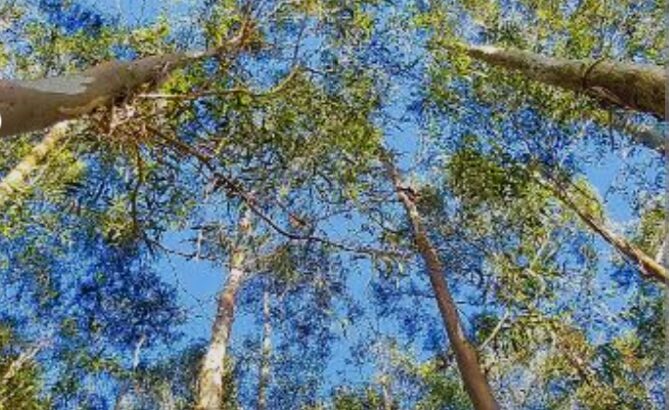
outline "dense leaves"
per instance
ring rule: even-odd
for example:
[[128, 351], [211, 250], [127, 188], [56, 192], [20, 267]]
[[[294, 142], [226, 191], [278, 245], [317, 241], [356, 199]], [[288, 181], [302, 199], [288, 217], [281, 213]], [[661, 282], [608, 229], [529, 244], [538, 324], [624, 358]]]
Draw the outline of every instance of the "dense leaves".
[[[0, 74], [8, 79], [35, 79], [75, 73], [108, 60], [131, 60], [178, 51], [218, 50], [173, 71], [166, 70], [148, 83], [68, 124], [67, 137], [31, 168], [23, 183], [0, 207], [0, 409], [198, 409], [202, 362], [216, 338], [210, 331], [223, 312], [232, 315], [227, 353], [220, 366], [222, 408], [340, 410], [471, 409], [472, 402], [439, 316], [422, 249], [415, 239], [415, 219], [423, 222], [434, 256], [440, 259], [466, 337], [478, 354], [478, 362], [502, 409], [660, 409], [666, 405], [662, 284], [649, 280], [628, 250], [661, 261], [666, 240], [662, 155], [641, 143], [640, 130], [659, 131], [661, 120], [608, 105], [580, 93], [558, 89], [473, 58], [469, 45], [491, 45], [569, 59], [661, 64], [662, 4], [650, 1], [505, 1], [403, 2], [357, 1], [163, 2], [122, 2], [112, 7], [80, 0], [0, 1]], [[0, 145], [0, 176], [8, 176], [49, 130], [4, 139]], [[245, 273], [231, 301], [216, 297], [235, 267]], [[391, 181], [381, 162], [394, 155], [402, 181]], [[396, 201], [403, 195], [416, 205], [414, 216]]]

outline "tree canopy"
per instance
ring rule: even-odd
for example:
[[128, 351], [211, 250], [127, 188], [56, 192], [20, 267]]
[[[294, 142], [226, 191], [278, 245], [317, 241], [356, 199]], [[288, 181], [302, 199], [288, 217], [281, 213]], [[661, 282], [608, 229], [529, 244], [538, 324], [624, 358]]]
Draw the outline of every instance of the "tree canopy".
[[0, 0], [0, 289], [0, 410], [57, 409], [171, 410], [272, 409], [323, 410], [661, 409], [667, 405], [664, 293], [669, 280], [667, 257], [666, 140], [663, 2], [620, 0], [541, 1], [222, 0], [166, 1]]

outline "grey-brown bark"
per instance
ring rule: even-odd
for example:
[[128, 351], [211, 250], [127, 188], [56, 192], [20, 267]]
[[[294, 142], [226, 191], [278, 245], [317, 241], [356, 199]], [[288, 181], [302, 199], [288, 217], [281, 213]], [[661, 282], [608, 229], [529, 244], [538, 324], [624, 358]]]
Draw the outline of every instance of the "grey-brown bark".
[[247, 276], [244, 267], [244, 263], [247, 256], [242, 242], [250, 227], [250, 213], [246, 212], [240, 219], [239, 224], [240, 237], [236, 246], [231, 250], [228, 277], [217, 299], [217, 310], [213, 325], [211, 340], [204, 357], [198, 376], [198, 385], [196, 410], [221, 410], [225, 387], [223, 383], [226, 369], [225, 362], [227, 355], [227, 350], [235, 314], [237, 294]]
[[221, 408], [224, 387], [223, 382], [225, 374], [225, 362], [228, 344], [234, 319], [236, 304], [236, 297], [244, 278], [244, 272], [238, 264], [239, 259], [244, 257], [239, 253], [232, 256], [232, 262], [226, 282], [218, 297], [216, 318], [213, 325], [211, 341], [207, 349], [198, 378], [199, 386], [198, 391], [197, 410], [217, 410]]
[[233, 45], [240, 45], [246, 33], [242, 34], [221, 47], [202, 52], [184, 53], [173, 53], [148, 57], [128, 62], [111, 61], [103, 63], [80, 73], [29, 81], [20, 81], [0, 80], [0, 138], [45, 128], [65, 120], [78, 118], [102, 106], [108, 105], [137, 91], [141, 86], [158, 84], [172, 71], [195, 61], [222, 53]]
[[605, 104], [652, 114], [659, 118], [664, 118], [665, 85], [666, 77], [663, 68], [655, 65], [625, 63], [612, 61], [585, 59], [574, 60], [549, 57], [530, 52], [512, 49], [505, 49], [492, 46], [471, 46], [465, 46], [466, 53], [473, 58], [501, 68], [517, 71], [533, 80], [565, 89], [584, 93]]
[[495, 410], [500, 408], [479, 363], [477, 352], [465, 335], [461, 324], [457, 307], [451, 296], [444, 274], [443, 264], [427, 234], [413, 196], [409, 193], [410, 189], [402, 185], [399, 174], [390, 158], [386, 158], [384, 161], [397, 195], [404, 207], [413, 230], [416, 247], [424, 260], [441, 316], [445, 326], [447, 335], [453, 349], [460, 374], [467, 393], [475, 409], [480, 410]]
[[42, 129], [62, 121], [79, 117], [129, 94], [142, 85], [155, 81], [160, 77], [184, 63], [189, 57], [185, 54], [171, 54], [163, 56], [154, 56], [131, 62], [107, 62], [78, 74], [28, 81], [14, 81], [0, 80], [0, 138]]

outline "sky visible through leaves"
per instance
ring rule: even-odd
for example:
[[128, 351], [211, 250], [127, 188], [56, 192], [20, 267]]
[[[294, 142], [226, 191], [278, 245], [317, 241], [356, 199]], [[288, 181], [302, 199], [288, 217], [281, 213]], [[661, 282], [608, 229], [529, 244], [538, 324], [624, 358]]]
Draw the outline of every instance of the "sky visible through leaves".
[[[567, 249], [548, 261], [544, 267], [551, 282], [549, 291], [554, 292], [549, 301], [535, 300], [525, 294], [530, 291], [515, 282], [510, 287], [518, 300], [486, 306], [499, 283], [482, 279], [478, 282], [486, 289], [476, 287], [475, 269], [487, 273], [497, 269], [500, 276], [515, 269], [513, 263], [532, 268], [532, 262], [528, 258], [535, 250], [525, 242], [525, 229], [543, 230], [523, 218], [531, 219], [533, 208], [546, 194], [523, 177], [508, 177], [510, 187], [501, 182], [500, 194], [487, 192], [485, 187], [470, 192], [459, 186], [453, 176], [460, 170], [458, 162], [467, 148], [476, 147], [480, 165], [490, 161], [493, 178], [498, 165], [512, 175], [514, 164], [540, 164], [568, 170], [574, 177], [574, 187], [581, 181], [601, 202], [598, 206], [605, 209], [609, 225], [632, 238], [641, 228], [644, 208], [661, 194], [664, 183], [662, 160], [657, 154], [636, 145], [624, 134], [608, 123], [616, 112], [579, 100], [571, 105], [572, 94], [548, 92], [501, 70], [471, 68], [473, 62], [454, 53], [448, 57], [454, 60], [443, 64], [439, 48], [435, 44], [447, 43], [457, 37], [479, 43], [493, 42], [511, 46], [525, 45], [533, 39], [537, 42], [529, 48], [573, 55], [588, 50], [625, 60], [627, 55], [643, 54], [641, 58], [649, 58], [645, 53], [636, 51], [633, 41], [612, 40], [610, 44], [599, 47], [588, 43], [600, 44], [588, 36], [592, 28], [583, 28], [575, 23], [554, 22], [556, 33], [564, 33], [570, 40], [553, 39], [538, 28], [536, 34], [531, 26], [516, 28], [510, 23], [505, 25], [498, 22], [495, 12], [512, 22], [530, 18], [524, 8], [517, 5], [535, 2], [491, 2], [469, 0], [460, 2], [374, 2], [369, 6], [361, 6], [360, 10], [375, 9], [368, 48], [358, 54], [355, 41], [343, 34], [337, 39], [341, 48], [339, 55], [324, 56], [323, 49], [332, 40], [325, 35], [318, 34], [306, 40], [299, 51], [315, 61], [314, 67], [325, 66], [330, 57], [341, 67], [365, 66], [370, 72], [360, 75], [359, 83], [363, 84], [369, 75], [374, 78], [370, 82], [382, 89], [382, 103], [370, 118], [382, 136], [382, 145], [397, 154], [397, 165], [406, 179], [417, 186], [425, 187], [425, 204], [427, 225], [435, 231], [435, 241], [444, 254], [455, 256], [446, 262], [447, 270], [452, 267], [463, 270], [456, 276], [467, 280], [452, 286], [465, 329], [472, 333], [486, 317], [501, 317], [516, 308], [514, 302], [523, 303], [529, 298], [527, 304], [538, 311], [546, 309], [546, 323], [567, 317], [580, 325], [587, 342], [580, 343], [579, 335], [571, 337], [576, 349], [581, 349], [592, 356], [610, 358], [638, 348], [643, 343], [634, 338], [643, 326], [631, 312], [638, 312], [636, 301], [657, 296], [658, 290], [643, 283], [633, 268], [623, 262], [619, 254], [607, 243], [593, 234], [582, 231], [572, 212], [560, 210], [549, 200], [550, 218], [557, 227], [545, 235], [549, 238], [557, 238], [556, 249]], [[444, 349], [448, 344], [434, 299], [430, 292], [429, 280], [418, 263], [400, 263], [384, 270], [363, 257], [344, 252], [337, 260], [345, 274], [343, 298], [321, 309], [329, 321], [327, 325], [334, 336], [330, 351], [321, 358], [324, 364], [318, 396], [314, 401], [327, 402], [339, 388], [364, 388], [368, 386], [380, 386], [387, 356], [400, 352], [391, 366], [398, 366], [394, 374], [399, 400], [405, 400], [399, 408], [410, 408], [406, 403], [423, 403], [416, 409], [461, 409], [470, 407], [458, 405], [458, 397], [466, 397], [462, 391], [452, 387], [448, 380], [452, 373], [435, 374], [420, 365], [445, 354]], [[190, 254], [201, 242], [194, 243], [192, 230], [182, 226], [174, 226], [165, 221], [168, 230], [161, 234], [161, 247], [172, 254], [161, 253], [159, 258], [151, 264], [129, 267], [124, 271], [122, 256], [101, 251], [101, 262], [97, 261], [94, 246], [106, 249], [102, 244], [84, 245], [71, 238], [72, 249], [83, 247], [86, 258], [62, 254], [48, 255], [39, 263], [52, 264], [66, 271], [78, 265], [90, 269], [87, 264], [118, 267], [125, 275], [138, 268], [147, 284], [151, 282], [153, 273], [176, 291], [176, 307], [166, 314], [165, 322], [178, 316], [183, 319], [178, 328], [170, 329], [178, 335], [165, 336], [166, 343], [148, 347], [141, 357], [143, 363], [158, 363], [172, 354], [195, 345], [207, 346], [216, 314], [216, 296], [227, 278], [228, 270], [219, 260], [210, 261], [200, 257], [186, 259], [178, 254]], [[169, 28], [170, 38], [184, 48], [202, 50], [205, 46], [200, 42], [193, 20], [203, 8], [203, 2], [184, 0], [78, 0], [67, 3], [69, 13], [52, 13], [46, 20], [67, 32], [76, 33], [85, 21], [93, 31], [108, 25], [134, 29], [158, 25], [163, 21]], [[251, 279], [248, 289], [242, 291], [231, 337], [231, 357], [239, 358], [242, 365], [236, 384], [236, 393], [245, 408], [253, 408], [256, 400], [253, 389], [258, 378], [257, 355], [262, 326], [258, 313], [262, 311], [262, 298], [258, 295], [264, 278]], [[373, 229], [360, 228], [371, 222], [357, 213], [354, 217], [334, 216], [322, 224], [318, 233], [327, 231], [328, 239], [346, 244], [352, 240], [386, 246], [386, 242], [376, 243]], [[276, 47], [283, 59], [279, 65], [276, 54], [254, 60], [249, 58], [244, 73], [255, 88], [262, 89], [277, 83], [276, 73], [286, 67], [287, 47]], [[11, 306], [9, 301], [22, 291], [22, 285], [16, 283], [17, 268], [0, 265], [1, 271], [7, 271], [13, 284], [4, 290], [2, 315], [25, 313], [26, 318], [36, 315], [32, 310], [35, 305], [48, 310], [47, 301], [42, 306], [39, 298]], [[209, 217], [219, 218], [234, 227], [237, 214], [230, 204], [215, 198], [210, 203], [198, 204], [197, 208], [203, 222]], [[559, 358], [541, 368], [547, 381], [550, 374], [564, 376], [550, 385], [558, 398], [562, 392], [571, 389], [569, 383], [577, 378]], [[109, 396], [104, 400], [109, 404], [118, 390], [113, 370], [101, 380], [89, 375], [96, 384], [96, 395]], [[67, 221], [75, 215], [50, 216], [50, 204], [40, 208], [46, 215], [37, 228], [28, 227], [26, 237], [58, 226], [59, 217]], [[637, 392], [626, 385], [617, 386], [618, 377], [628, 371], [615, 368], [601, 377], [620, 390], [630, 390], [628, 403], [635, 403]], [[66, 355], [45, 358], [46, 363], [54, 363], [53, 367], [45, 371], [45, 378], [50, 384], [59, 378]], [[519, 196], [528, 202], [519, 209], [496, 196], [503, 196], [514, 189], [530, 191], [530, 198]], [[549, 353], [519, 349], [514, 345], [509, 356], [528, 366], [533, 363], [530, 357]], [[378, 206], [391, 216], [383, 220], [405, 233], [410, 231], [398, 210], [389, 211], [385, 206]], [[503, 383], [513, 383], [516, 377], [524, 383], [529, 383], [507, 356]], [[632, 10], [622, 17], [631, 21], [651, 6], [639, 5], [640, 11], [622, 0], [611, 9]], [[553, 8], [538, 0], [538, 10], [548, 15], [539, 15], [540, 27], [550, 27], [557, 18], [549, 12]], [[193, 112], [206, 112], [200, 123], [203, 127], [216, 125], [212, 113], [221, 114], [207, 106], [194, 104]], [[477, 246], [485, 247], [490, 244], [490, 249], [468, 249], [455, 232], [476, 232]], [[456, 13], [467, 7], [472, 17], [463, 18], [459, 27], [443, 16], [451, 5]], [[415, 364], [422, 381], [420, 390], [409, 382], [415, 375], [407, 376], [400, 368], [410, 362]], [[194, 192], [175, 197], [184, 202], [175, 205], [166, 200], [166, 209], [187, 207], [188, 198], [201, 198], [199, 185]], [[292, 329], [279, 328], [273, 342], [277, 346], [294, 342], [290, 337]], [[243, 175], [244, 140], [231, 156], [239, 155], [239, 164], [232, 161], [231, 168]], [[569, 10], [582, 6], [587, 12], [589, 1], [563, 1], [559, 9]], [[82, 310], [94, 310], [107, 305], [98, 300], [82, 298]], [[461, 177], [475, 182], [490, 175], [465, 169]], [[51, 239], [40, 241], [38, 245], [61, 250], [58, 234]], [[284, 309], [275, 308], [283, 314], [303, 315], [298, 302]], [[364, 192], [354, 191], [352, 203], [374, 202]], [[500, 336], [500, 351], [517, 342], [518, 335], [514, 333], [508, 340]], [[191, 187], [200, 182], [198, 178], [180, 180], [174, 176], [175, 185]], [[25, 245], [21, 239], [10, 245], [7, 239], [5, 253], [10, 256], [14, 248], [21, 249]], [[630, 367], [647, 369], [653, 367], [642, 360], [629, 359]], [[440, 395], [455, 404], [437, 404], [430, 408], [429, 400]], [[491, 269], [483, 259], [486, 250], [494, 254], [496, 265]], [[639, 379], [657, 380], [654, 368], [645, 373], [639, 369]], [[67, 318], [69, 307], [53, 307], [54, 316]], [[447, 190], [459, 193], [441, 201], [428, 202]], [[118, 56], [134, 58], [136, 51], [118, 47]], [[602, 358], [593, 360], [593, 365], [608, 369], [614, 366]], [[442, 29], [437, 35], [425, 28], [414, 29], [418, 26], [434, 24]], [[565, 408], [569, 400], [563, 402], [546, 400], [554, 408]], [[27, 153], [30, 140], [20, 140], [16, 146]], [[113, 221], [114, 209], [100, 217], [102, 222]], [[615, 30], [606, 28], [604, 15], [601, 31], [606, 38]], [[36, 338], [44, 332], [30, 328], [23, 332]], [[58, 332], [74, 324], [66, 319], [59, 323]], [[76, 154], [89, 158], [95, 150], [86, 148]], [[526, 108], [536, 101], [545, 101], [545, 107]], [[516, 234], [507, 224], [517, 223], [522, 234]], [[588, 386], [579, 385], [578, 394], [588, 395]], [[26, 4], [43, 5], [50, 1], [26, 0]], [[126, 301], [120, 299], [115, 306], [123, 313]], [[551, 138], [533, 140], [532, 136], [545, 133]], [[73, 61], [61, 62], [70, 69], [80, 63]], [[633, 118], [640, 123], [652, 121], [641, 115]], [[418, 16], [411, 23], [402, 21], [407, 15]], [[121, 361], [127, 367], [133, 357], [127, 355]], [[508, 90], [515, 88], [522, 90], [510, 98]], [[47, 59], [32, 64], [50, 67]], [[542, 338], [528, 330], [527, 339]], [[357, 410], [363, 408], [352, 406], [335, 410]], [[454, 227], [443, 221], [449, 218], [456, 222]], [[426, 389], [434, 379], [438, 388]], [[91, 52], [91, 59], [96, 62], [103, 61]], [[348, 141], [335, 140], [344, 146], [349, 150]], [[259, 232], [267, 236], [268, 228], [258, 228]], [[429, 390], [430, 394], [416, 399], [412, 394], [422, 395]], [[92, 277], [91, 289], [97, 279], [104, 284], [103, 279]], [[363, 19], [355, 23], [364, 28], [366, 23]], [[258, 116], [250, 119], [249, 124], [259, 122]], [[183, 170], [191, 169], [186, 161], [181, 166]], [[332, 30], [346, 30], [333, 23]], [[23, 209], [18, 209], [16, 219], [20, 220]], [[480, 139], [468, 143], [471, 134]], [[498, 109], [505, 104], [509, 107], [508, 112]], [[527, 237], [544, 235], [533, 231]], [[517, 245], [518, 255], [513, 252], [511, 245]], [[277, 382], [286, 375], [276, 373]], [[376, 217], [375, 209], [365, 216]], [[395, 239], [401, 246], [406, 239]], [[583, 275], [579, 275], [575, 268], [583, 269]], [[4, 171], [9, 166], [0, 160]], [[658, 408], [646, 403], [643, 408]], [[322, 266], [314, 266], [315, 275]], [[516, 330], [509, 324], [509, 334]], [[282, 389], [277, 384], [273, 394]], [[91, 363], [92, 368], [105, 364]], [[119, 152], [125, 153], [121, 141]], [[110, 288], [123, 285], [109, 283]], [[28, 65], [27, 74], [35, 68]], [[12, 70], [5, 68], [4, 72], [10, 75]], [[323, 75], [314, 68], [315, 76]], [[616, 318], [607, 323], [605, 317]], [[73, 183], [73, 190], [82, 188]], [[126, 320], [135, 320], [129, 313]], [[499, 89], [488, 85], [498, 83]], [[129, 351], [125, 346], [117, 351]], [[276, 111], [291, 109], [284, 106]], [[580, 137], [573, 137], [572, 133], [579, 133]], [[157, 195], [157, 202], [165, 199]], [[112, 408], [101, 404], [98, 408]], [[310, 360], [305, 352], [305, 363]], [[74, 283], [79, 279], [74, 277], [70, 280]], [[578, 302], [582, 308], [573, 308]], [[622, 357], [619, 363], [628, 363]], [[493, 9], [492, 3], [502, 10]], [[142, 33], [152, 40], [151, 34]], [[299, 102], [300, 95], [292, 98]], [[121, 175], [119, 181], [129, 177]], [[75, 292], [74, 288], [62, 292]], [[503, 397], [513, 396], [512, 391]], [[147, 49], [153, 46], [147, 41]], [[81, 272], [82, 278], [89, 274]], [[267, 60], [274, 61], [265, 66]], [[129, 338], [138, 337], [130, 333]], [[496, 229], [501, 231], [495, 236]]]
[[[209, 266], [203, 270], [203, 264], [197, 261], [189, 262], [179, 258], [162, 261], [158, 269], [166, 280], [177, 285], [180, 298], [191, 314], [184, 326], [184, 331], [189, 337], [206, 339], [210, 332], [215, 309], [215, 297], [224, 279], [219, 266]], [[385, 109], [388, 116], [398, 119], [385, 124], [386, 136], [389, 145], [403, 153], [402, 165], [409, 168], [413, 162], [421, 161], [418, 135], [420, 126], [408, 111], [407, 102], [411, 101], [413, 88], [421, 84], [408, 81], [395, 85], [393, 102]], [[122, 21], [131, 24], [151, 23], [161, 12], [171, 17], [172, 22], [187, 21], [189, 10], [198, 8], [197, 2], [184, 0], [162, 2], [150, 0], [107, 0], [108, 4], [88, 1], [89, 5], [111, 14], [119, 13]], [[611, 151], [594, 166], [585, 168], [586, 175], [601, 197], [606, 199], [610, 217], [615, 225], [628, 223], [632, 215], [626, 201], [610, 188], [616, 183], [615, 179], [625, 167], [625, 160], [617, 153]], [[346, 362], [352, 348], [367, 336], [354, 326], [346, 331], [346, 336], [337, 343], [329, 363], [323, 393], [327, 392], [343, 380], [353, 384], [369, 380], [375, 370], [372, 362], [363, 368]], [[368, 309], [373, 308], [369, 303], [370, 282], [374, 279], [368, 265], [362, 263], [354, 274], [346, 282], [354, 297]], [[253, 315], [240, 315], [236, 320], [234, 333], [239, 336], [236, 343], [241, 343], [244, 334], [249, 331], [249, 337], [255, 337], [257, 331], [253, 325]], [[394, 334], [398, 332], [398, 324], [388, 319], [370, 319], [381, 333]], [[398, 46], [407, 48], [408, 58], [419, 59], [424, 45], [412, 40], [405, 39], [406, 43]], [[179, 249], [181, 236], [175, 232], [167, 242], [170, 247]], [[423, 360], [430, 358], [431, 352], [421, 352], [421, 345], [414, 346], [418, 359]], [[642, 163], [649, 160], [641, 154], [641, 158], [635, 156], [632, 160]], [[600, 252], [611, 252], [604, 244], [600, 244]], [[432, 306], [432, 315], [437, 316], [436, 306]], [[614, 296], [610, 299], [613, 306], [618, 298]], [[597, 147], [587, 147], [596, 153]], [[619, 300], [626, 299], [623, 293]]]

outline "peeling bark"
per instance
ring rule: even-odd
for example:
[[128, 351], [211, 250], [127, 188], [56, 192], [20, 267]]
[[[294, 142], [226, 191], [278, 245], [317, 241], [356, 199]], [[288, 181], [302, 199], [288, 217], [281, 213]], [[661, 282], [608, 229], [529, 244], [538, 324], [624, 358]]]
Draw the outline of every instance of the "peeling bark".
[[504, 69], [518, 71], [530, 79], [561, 88], [586, 94], [605, 104], [652, 114], [658, 118], [664, 118], [665, 85], [666, 77], [663, 68], [655, 65], [625, 63], [612, 61], [587, 59], [575, 60], [549, 57], [525, 51], [510, 49], [504, 49], [492, 46], [481, 46], [465, 45], [465, 50], [470, 57]]
[[[229, 271], [225, 284], [218, 296], [217, 310], [212, 329], [212, 337], [206, 352], [198, 375], [197, 410], [220, 410], [222, 406], [223, 393], [225, 388], [223, 384], [225, 373], [225, 361], [236, 308], [236, 299], [238, 292], [247, 276], [244, 267], [246, 255], [243, 245], [239, 244], [231, 251]], [[248, 232], [250, 214], [246, 213], [239, 219], [240, 239]]]
[[419, 252], [423, 257], [441, 316], [445, 326], [447, 335], [453, 349], [460, 374], [466, 391], [473, 405], [476, 410], [495, 410], [500, 409], [486, 378], [479, 363], [476, 350], [468, 340], [462, 328], [457, 307], [451, 296], [444, 274], [444, 268], [442, 262], [428, 237], [415, 201], [414, 196], [409, 194], [410, 189], [402, 185], [399, 173], [389, 158], [385, 160], [385, 165], [398, 197], [403, 205], [413, 229], [415, 243]]

